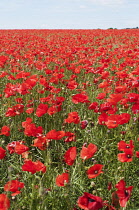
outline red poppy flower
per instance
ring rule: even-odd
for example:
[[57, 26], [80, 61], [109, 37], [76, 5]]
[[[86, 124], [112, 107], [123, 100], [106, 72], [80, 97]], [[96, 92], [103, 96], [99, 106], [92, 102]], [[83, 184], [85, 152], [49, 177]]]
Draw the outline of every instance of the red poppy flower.
[[37, 147], [41, 150], [45, 150], [50, 140], [48, 140], [45, 136], [41, 136], [33, 140], [34, 144], [31, 146]]
[[42, 104], [42, 103], [38, 105], [36, 112], [36, 116], [40, 117], [46, 113], [47, 113], [48, 107], [48, 105], [46, 104]]
[[25, 112], [28, 114], [30, 114], [34, 112], [34, 108], [28, 108], [28, 110], [27, 108]]
[[72, 80], [68, 82], [67, 87], [68, 89], [72, 89], [72, 90], [77, 88], [78, 84], [75, 80]]
[[23, 103], [23, 99], [21, 98], [17, 98], [14, 100], [18, 103]]
[[8, 145], [6, 146], [7, 150], [11, 153], [9, 154], [13, 154], [15, 152], [15, 148], [16, 146], [21, 144], [25, 142], [22, 141], [14, 141], [10, 143], [8, 143]]
[[96, 110], [94, 109], [98, 108], [98, 103], [97, 102], [93, 102], [89, 105], [88, 109], [91, 110]]
[[135, 102], [139, 101], [139, 94], [135, 93], [131, 93], [127, 94], [128, 101], [131, 102]]
[[[127, 89], [127, 86], [121, 86], [123, 85], [115, 87], [115, 92], [118, 93], [125, 93]], [[119, 73], [121, 72], [116, 72]]]
[[25, 163], [22, 165], [22, 171], [27, 171], [32, 173], [33, 174], [39, 171], [42, 171], [44, 174], [46, 171], [46, 167], [43, 163], [39, 161], [34, 162], [31, 160], [27, 159], [23, 162]]
[[29, 149], [30, 148], [25, 145], [20, 143], [15, 145], [14, 152], [20, 155], [21, 154], [29, 150]]
[[119, 198], [119, 202], [121, 207], [126, 207], [127, 201], [130, 199], [132, 190], [133, 188], [133, 186], [130, 186], [126, 188], [125, 186], [126, 184], [124, 180], [120, 180], [115, 186], [118, 190], [116, 192]]
[[101, 79], [104, 79], [108, 78], [108, 77], [110, 73], [108, 71], [104, 71], [101, 75]]
[[35, 127], [37, 126], [33, 123], [34, 124], [30, 124], [29, 128], [26, 128], [24, 132], [25, 135], [30, 136], [39, 137], [37, 136], [42, 135], [43, 131], [43, 130], [42, 126]]
[[80, 74], [81, 70], [81, 66], [77, 66], [79, 67], [75, 67], [73, 70], [74, 73], [79, 74]]
[[31, 124], [32, 120], [31, 118], [26, 118], [26, 121], [22, 122], [22, 127], [25, 128], [24, 133], [24, 134], [28, 136], [32, 136], [36, 137], [42, 134], [43, 130], [44, 129], [40, 126], [36, 127], [37, 126], [33, 123], [32, 122]]
[[65, 161], [67, 165], [73, 165], [74, 162], [76, 158], [76, 147], [71, 147], [65, 152], [64, 157], [64, 161]]
[[101, 125], [105, 125], [105, 123], [108, 119], [108, 115], [105, 113], [103, 113], [99, 115], [98, 119], [98, 123]]
[[7, 117], [11, 116], [9, 117], [13, 117], [17, 115], [16, 114], [14, 107], [9, 108], [11, 107], [9, 107], [6, 112], [5, 116]]
[[65, 136], [67, 136], [64, 141], [65, 142], [67, 142], [76, 141], [75, 134], [70, 132], [65, 132]]
[[1, 130], [0, 135], [10, 136], [10, 128], [7, 126], [3, 126]]
[[32, 122], [32, 118], [27, 117], [26, 120], [27, 121], [22, 122], [22, 127], [24, 128], [29, 124]]
[[104, 88], [109, 86], [109, 83], [106, 81], [104, 81], [98, 85], [98, 88]]
[[31, 89], [36, 85], [36, 84], [38, 80], [37, 75], [32, 75], [27, 79], [26, 78], [25, 82], [30, 90]]
[[52, 115], [56, 113], [61, 111], [61, 105], [55, 106], [57, 105], [52, 105], [54, 106], [49, 107], [47, 111], [47, 114], [51, 116]]
[[102, 92], [104, 93], [99, 93], [97, 97], [96, 98], [96, 99], [100, 99], [100, 100], [105, 98], [106, 97], [106, 93]]
[[[106, 125], [109, 129], [118, 127], [118, 125], [121, 125], [129, 122], [130, 118], [130, 114], [126, 113], [123, 113], [119, 115], [118, 114], [116, 115], [113, 114], [109, 116], [107, 114], [103, 113], [98, 117], [99, 124], [103, 125], [102, 124]], [[117, 110], [114, 111], [114, 108], [112, 112], [114, 112]]]
[[86, 147], [84, 144], [80, 153], [80, 157], [84, 160], [88, 159], [92, 157], [93, 157], [97, 150], [97, 146], [91, 143], [87, 146], [89, 147]]
[[56, 185], [60, 187], [64, 187], [69, 181], [69, 174], [67, 173], [62, 173], [62, 174], [57, 176], [56, 179]]
[[65, 131], [56, 131], [55, 129], [50, 131], [46, 134], [46, 138], [49, 139], [59, 140], [65, 136]]
[[88, 101], [88, 96], [84, 94], [78, 93], [80, 94], [77, 94], [73, 96], [72, 97], [72, 102], [76, 104], [80, 103], [84, 103]]
[[109, 117], [108, 115], [107, 122], [106, 120], [105, 124], [109, 129], [118, 127], [119, 123], [118, 122], [118, 115], [110, 115]]
[[78, 112], [72, 112], [68, 114], [68, 118], [63, 121], [66, 123], [72, 123], [79, 124], [80, 122], [80, 118], [78, 114]]
[[24, 105], [22, 104], [16, 104], [15, 106], [11, 107], [8, 108], [6, 113], [5, 116], [7, 117], [12, 116], [12, 117], [17, 115], [21, 115], [19, 114], [23, 113], [24, 109]]
[[89, 179], [97, 177], [100, 173], [103, 173], [102, 169], [103, 167], [103, 165], [99, 164], [95, 164], [95, 165], [91, 167], [87, 170], [87, 174]]
[[6, 150], [1, 147], [0, 148], [0, 159], [3, 159], [6, 155]]
[[32, 174], [36, 173], [36, 167], [35, 163], [31, 160], [27, 160], [29, 159], [25, 160], [23, 165], [22, 166], [22, 171], [27, 171], [32, 173]]
[[110, 96], [110, 98], [107, 99], [107, 102], [109, 102], [113, 105], [115, 105], [123, 98], [123, 94], [119, 93], [120, 94], [116, 93], [118, 94], [110, 94], [109, 98]]
[[2, 55], [0, 57], [0, 67], [3, 68], [6, 63], [6, 61], [10, 58], [8, 56]]
[[136, 151], [136, 157], [139, 158], [139, 151]]
[[117, 156], [119, 161], [122, 162], [131, 162], [132, 160], [133, 154], [133, 150], [129, 148], [130, 149], [126, 149], [125, 148], [124, 153], [119, 153]]
[[106, 112], [112, 110], [112, 104], [108, 102], [104, 102], [106, 103], [100, 104], [100, 112]]
[[19, 115], [24, 112], [24, 105], [22, 104], [17, 104], [14, 106], [13, 107], [15, 110], [16, 115]]
[[23, 79], [29, 76], [30, 76], [30, 72], [21, 71], [16, 75], [16, 79], [18, 79], [23, 78]]
[[62, 105], [62, 104], [66, 99], [67, 98], [60, 96], [54, 97], [55, 99], [54, 103], [56, 104], [54, 105], [60, 106], [58, 105]]
[[123, 113], [119, 115], [118, 118], [118, 124], [122, 125], [123, 124], [128, 123], [130, 119], [130, 114], [126, 113]]
[[118, 144], [118, 150], [123, 151], [126, 149], [134, 149], [133, 139], [132, 141], [131, 139], [129, 144], [128, 145], [125, 141], [121, 140]]
[[36, 161], [35, 163], [34, 161], [36, 168], [36, 172], [42, 171], [40, 172], [44, 173], [46, 172], [46, 166], [40, 161]]
[[18, 85], [14, 84], [16, 85], [14, 85], [10, 83], [9, 82], [6, 86], [5, 90], [4, 88], [5, 97], [7, 98], [11, 96], [15, 96], [16, 94], [17, 89]]
[[4, 71], [1, 71], [0, 78], [4, 78], [7, 74], [8, 76], [8, 73]]
[[0, 194], [0, 209], [3, 210], [8, 210], [10, 207], [10, 201], [6, 194]]
[[85, 192], [84, 191], [84, 195], [78, 198], [77, 203], [80, 208], [86, 210], [98, 210], [102, 208], [103, 208], [103, 202], [101, 198], [92, 194]]
[[10, 195], [15, 196], [21, 193], [21, 191], [18, 191], [23, 188], [24, 188], [24, 183], [22, 182], [17, 181], [19, 180], [10, 180], [12, 181], [8, 181], [5, 185], [4, 187], [4, 191], [9, 191], [14, 192]]

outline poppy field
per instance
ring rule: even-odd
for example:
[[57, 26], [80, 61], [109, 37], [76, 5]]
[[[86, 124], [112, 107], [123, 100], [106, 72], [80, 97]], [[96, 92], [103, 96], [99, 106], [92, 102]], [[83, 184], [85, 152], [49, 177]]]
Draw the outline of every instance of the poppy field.
[[105, 30], [97, 29], [95, 30], [0, 30], [0, 210], [78, 210], [82, 209], [87, 210], [139, 210], [139, 109], [139, 29]]

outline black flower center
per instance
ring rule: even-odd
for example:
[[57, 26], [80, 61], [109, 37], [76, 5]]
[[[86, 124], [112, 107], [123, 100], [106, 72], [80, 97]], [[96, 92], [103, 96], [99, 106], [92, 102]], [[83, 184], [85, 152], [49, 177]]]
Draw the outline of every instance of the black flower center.
[[131, 158], [131, 155], [129, 154], [128, 153], [127, 158]]
[[129, 194], [127, 190], [125, 190], [125, 195], [128, 196]]
[[90, 202], [95, 202], [95, 200], [90, 198], [87, 200]]

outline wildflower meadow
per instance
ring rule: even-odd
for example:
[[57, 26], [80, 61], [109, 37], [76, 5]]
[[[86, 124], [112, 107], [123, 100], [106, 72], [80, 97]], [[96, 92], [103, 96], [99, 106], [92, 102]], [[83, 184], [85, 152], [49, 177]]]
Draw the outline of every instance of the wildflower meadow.
[[96, 210], [139, 210], [139, 86], [139, 29], [75, 30], [33, 30], [0, 30], [0, 210]]

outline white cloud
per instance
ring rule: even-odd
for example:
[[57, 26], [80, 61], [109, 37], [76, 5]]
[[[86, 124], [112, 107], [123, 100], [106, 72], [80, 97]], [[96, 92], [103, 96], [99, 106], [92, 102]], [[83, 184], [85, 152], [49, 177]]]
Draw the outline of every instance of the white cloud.
[[88, 7], [84, 5], [80, 5], [80, 8], [83, 9], [87, 8]]
[[16, 0], [6, 1], [8, 0], [4, 1], [1, 1], [0, 4], [0, 10], [4, 12], [6, 12], [15, 11], [21, 7], [23, 7], [21, 6], [25, 3], [24, 2], [23, 0], [18, 0], [20, 1]]
[[119, 6], [124, 4], [125, 2], [125, 0], [88, 0], [91, 1], [93, 3], [105, 6]]

